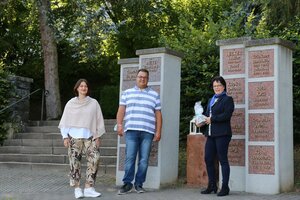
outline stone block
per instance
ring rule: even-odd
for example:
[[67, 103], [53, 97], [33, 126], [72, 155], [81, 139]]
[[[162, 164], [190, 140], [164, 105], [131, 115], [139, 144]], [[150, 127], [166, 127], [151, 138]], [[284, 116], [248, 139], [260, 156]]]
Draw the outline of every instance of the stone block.
[[226, 79], [227, 85], [227, 91], [228, 95], [232, 96], [235, 103], [238, 104], [244, 104], [245, 102], [245, 79], [243, 78], [236, 78], [232, 79]]
[[264, 114], [256, 113], [250, 113], [249, 116], [249, 141], [274, 141], [274, 113], [262, 113]]
[[151, 57], [149, 58], [142, 58], [141, 61], [141, 68], [144, 68], [148, 70], [149, 72], [149, 81], [154, 82], [159, 82], [161, 79], [161, 62], [161, 57]]
[[274, 175], [275, 173], [275, 167], [274, 150], [274, 146], [259, 146], [249, 145], [249, 174], [259, 174]]
[[249, 60], [249, 78], [269, 77], [273, 77], [274, 75], [274, 49], [266, 49], [268, 50], [264, 50], [250, 51], [248, 56]]
[[248, 87], [249, 93], [249, 108], [250, 110], [255, 109], [273, 109], [274, 107], [274, 82], [272, 81], [265, 81], [261, 82], [249, 82], [249, 89]]
[[232, 116], [231, 121], [232, 134], [235, 135], [245, 135], [245, 109], [243, 108], [235, 108], [235, 109]]
[[229, 146], [228, 153], [228, 157], [230, 165], [231, 166], [245, 166], [245, 140], [243, 139], [232, 139]]
[[196, 135], [188, 135], [187, 138], [187, 184], [191, 186], [204, 187], [206, 187], [208, 183], [208, 178], [205, 161], [204, 159], [206, 138], [204, 135], [198, 134]]
[[244, 74], [245, 72], [245, 59], [244, 48], [234, 48], [230, 49], [224, 49], [223, 52], [223, 73], [224, 75], [239, 74]]
[[138, 70], [138, 66], [134, 67], [127, 67], [122, 69], [122, 76], [123, 82], [122, 87], [122, 91], [126, 91], [124, 90], [134, 87], [136, 83], [136, 75]]

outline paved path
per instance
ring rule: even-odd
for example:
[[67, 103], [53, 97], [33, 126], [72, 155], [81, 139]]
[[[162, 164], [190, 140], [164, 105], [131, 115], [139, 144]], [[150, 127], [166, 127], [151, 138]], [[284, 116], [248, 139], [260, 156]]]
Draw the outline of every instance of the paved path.
[[[41, 168], [23, 168], [17, 167], [13, 168], [0, 165], [0, 200], [70, 200], [74, 199], [73, 188], [70, 189], [68, 180], [67, 169], [63, 170], [47, 169], [47, 171]], [[104, 174], [99, 174], [97, 181], [96, 190], [102, 193], [102, 196], [98, 198], [83, 198], [86, 199], [113, 200], [216, 200], [224, 199], [237, 200], [300, 200], [300, 192], [287, 193], [276, 195], [265, 195], [253, 194], [242, 192], [231, 192], [229, 196], [223, 197], [218, 197], [214, 194], [206, 195], [201, 195], [198, 188], [191, 188], [184, 185], [170, 185], [158, 190], [147, 190], [147, 193], [142, 194], [138, 194], [134, 192], [126, 195], [117, 195], [118, 188], [114, 184], [114, 178], [112, 175]]]

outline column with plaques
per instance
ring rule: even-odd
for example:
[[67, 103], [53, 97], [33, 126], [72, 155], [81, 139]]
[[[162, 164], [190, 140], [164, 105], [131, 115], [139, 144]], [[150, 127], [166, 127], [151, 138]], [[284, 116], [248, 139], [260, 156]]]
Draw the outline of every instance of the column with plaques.
[[[246, 131], [245, 126], [245, 113], [246, 115], [245, 106], [246, 102], [245, 95], [246, 88], [245, 87], [246, 78], [245, 59], [245, 51], [244, 42], [249, 40], [252, 38], [246, 37], [242, 38], [238, 38], [225, 40], [221, 40], [217, 41], [217, 45], [220, 46], [220, 75], [223, 76], [226, 81], [227, 85], [227, 91], [228, 95], [232, 96], [235, 104], [235, 109], [231, 120], [231, 124], [233, 135], [230, 144], [228, 153], [229, 161], [231, 168], [231, 172], [230, 176], [229, 187], [234, 191], [245, 191], [245, 135]], [[222, 183], [222, 176], [220, 176], [220, 186]], [[221, 169], [220, 172], [221, 175]]]
[[[136, 78], [139, 67], [139, 58], [127, 58], [125, 59], [120, 59], [117, 63], [121, 65], [120, 70], [120, 91], [119, 96], [121, 99], [121, 93], [126, 90], [135, 86], [136, 84]], [[121, 137], [118, 137], [117, 152], [116, 174], [116, 185], [121, 185], [123, 184], [122, 180], [124, 173], [125, 152], [126, 145], [125, 142], [125, 136]]]
[[[145, 49], [137, 50], [136, 53], [139, 56], [138, 61], [133, 64], [123, 63], [121, 58], [119, 62], [121, 65], [121, 73], [120, 88], [124, 89], [124, 79], [128, 70], [137, 70], [140, 68], [146, 68], [149, 72], [149, 80], [148, 85], [160, 94], [162, 109], [163, 120], [162, 137], [160, 142], [153, 142], [151, 151], [146, 181], [143, 187], [157, 189], [163, 184], [170, 183], [177, 180], [178, 172], [179, 131], [180, 97], [181, 64], [182, 54], [167, 48], [159, 48]], [[118, 151], [118, 162], [116, 178], [116, 185], [122, 185], [122, 180], [124, 173], [125, 143], [119, 138]], [[135, 79], [135, 78], [128, 81], [132, 83]]]
[[247, 109], [246, 124], [247, 129], [246, 134], [246, 191], [251, 192], [269, 194], [276, 194], [282, 192], [290, 191], [293, 187], [294, 183], [293, 152], [293, 106], [292, 83], [292, 50], [294, 47], [293, 43], [278, 38], [254, 40], [245, 42], [246, 65], [248, 77], [246, 85], [247, 90], [246, 97], [248, 101], [246, 105]]

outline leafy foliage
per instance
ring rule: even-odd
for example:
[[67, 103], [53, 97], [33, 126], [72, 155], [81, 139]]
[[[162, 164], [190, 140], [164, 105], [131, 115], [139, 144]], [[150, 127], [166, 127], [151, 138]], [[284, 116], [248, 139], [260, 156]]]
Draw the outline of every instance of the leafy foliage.
[[7, 137], [7, 128], [6, 123], [10, 121], [9, 114], [7, 110], [3, 110], [8, 106], [9, 102], [9, 98], [11, 97], [11, 85], [7, 78], [8, 76], [8, 72], [4, 70], [4, 65], [2, 59], [0, 61], [0, 145], [2, 145], [4, 141]]
[[106, 11], [113, 23], [113, 27], [115, 28], [115, 33], [114, 33], [116, 45], [121, 58], [136, 57], [135, 52], [138, 49], [142, 49], [146, 48], [157, 47], [158, 43], [159, 36], [161, 31], [167, 22], [167, 17], [164, 11], [165, 7], [164, 6], [163, 1], [149, 0], [122, 0], [118, 1], [110, 0], [102, 0], [104, 6]]
[[182, 62], [181, 97], [181, 112], [180, 129], [181, 139], [184, 141], [188, 132], [189, 121], [191, 120], [194, 114], [194, 103], [197, 101], [201, 101], [204, 107], [207, 103], [208, 98], [212, 95], [212, 91], [210, 87], [210, 80], [218, 74], [219, 57], [218, 56], [218, 47], [214, 44], [219, 38], [218, 30], [220, 30], [220, 26], [216, 22], [222, 17], [216, 13], [222, 13], [221, 10], [231, 5], [224, 1], [220, 1], [220, 4], [211, 4], [210, 1], [187, 1], [184, 10], [179, 3], [173, 5], [174, 12], [181, 13], [175, 21], [178, 21], [178, 26], [173, 28], [173, 35], [166, 34], [161, 37], [161, 42], [165, 45], [184, 53], [184, 57]]
[[117, 86], [105, 86], [101, 88], [100, 88], [96, 91], [93, 92], [92, 96], [99, 100], [100, 105], [105, 119], [114, 119], [116, 116], [116, 114], [119, 102], [119, 87]]

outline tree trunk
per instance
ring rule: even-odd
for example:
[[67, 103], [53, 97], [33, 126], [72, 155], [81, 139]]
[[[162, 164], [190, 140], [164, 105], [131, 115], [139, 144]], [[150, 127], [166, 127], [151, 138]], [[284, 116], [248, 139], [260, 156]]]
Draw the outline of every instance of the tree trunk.
[[49, 0], [37, 0], [37, 5], [39, 16], [39, 23], [41, 38], [41, 42], [43, 51], [44, 67], [44, 80], [46, 95], [46, 115], [47, 119], [57, 119], [61, 114], [61, 105], [59, 89], [58, 63], [57, 47], [56, 42], [54, 35], [54, 32], [49, 22], [51, 9]]

